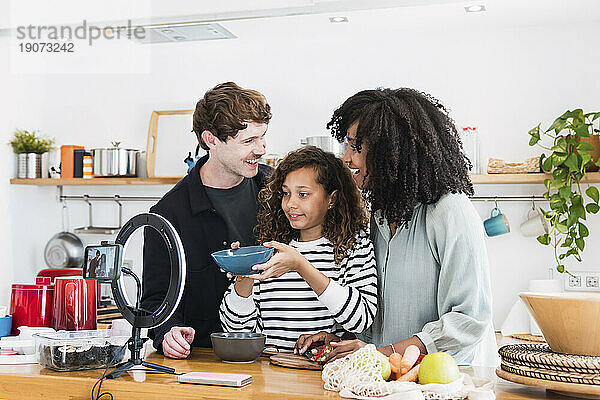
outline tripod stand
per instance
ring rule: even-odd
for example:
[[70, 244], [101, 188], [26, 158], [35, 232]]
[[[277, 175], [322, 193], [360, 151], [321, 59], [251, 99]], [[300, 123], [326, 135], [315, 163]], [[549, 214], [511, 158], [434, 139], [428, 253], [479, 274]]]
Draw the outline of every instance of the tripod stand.
[[[137, 326], [133, 325], [132, 332], [132, 336], [128, 341], [128, 347], [131, 353], [131, 358], [127, 361], [118, 365], [112, 372], [106, 375], [106, 378], [113, 379], [118, 377], [125, 372], [132, 369], [134, 366], [141, 365], [147, 368], [167, 373], [174, 373], [175, 369], [144, 361], [140, 357], [140, 353], [144, 345], [148, 338], [141, 338], [141, 328]], [[137, 299], [135, 311], [136, 314], [141, 312], [140, 306], [141, 298], [141, 282], [135, 273], [128, 268], [124, 267], [121, 270], [135, 279], [137, 287]]]
[[128, 342], [128, 347], [131, 352], [131, 358], [127, 361], [118, 365], [113, 371], [106, 375], [106, 378], [113, 379], [118, 377], [125, 372], [132, 369], [134, 366], [141, 365], [147, 368], [167, 373], [174, 373], [176, 369], [144, 361], [140, 357], [140, 352], [144, 344], [148, 338], [141, 338], [141, 328], [137, 327], [133, 327], [132, 336]]

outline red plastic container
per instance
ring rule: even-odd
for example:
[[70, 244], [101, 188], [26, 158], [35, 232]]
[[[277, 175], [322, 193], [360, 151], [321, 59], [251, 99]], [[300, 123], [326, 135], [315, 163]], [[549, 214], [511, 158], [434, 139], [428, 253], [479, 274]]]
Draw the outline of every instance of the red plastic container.
[[95, 330], [97, 326], [96, 324], [97, 298], [97, 283], [93, 280], [88, 280], [78, 277], [57, 277], [54, 282], [55, 289], [54, 298], [54, 310], [52, 320], [52, 327], [56, 330]]
[[18, 327], [22, 326], [39, 327], [50, 327], [52, 323], [53, 311], [53, 307], [54, 285], [34, 284], [13, 284], [11, 291], [11, 303], [10, 312], [12, 315], [12, 322], [11, 335], [19, 335]]

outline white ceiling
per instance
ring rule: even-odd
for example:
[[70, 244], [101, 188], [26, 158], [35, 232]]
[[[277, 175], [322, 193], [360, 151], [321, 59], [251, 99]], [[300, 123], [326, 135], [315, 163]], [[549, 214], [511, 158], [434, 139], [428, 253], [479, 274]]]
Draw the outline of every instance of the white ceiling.
[[[118, 24], [130, 18], [139, 23], [153, 23], [201, 21], [219, 21], [238, 37], [260, 35], [270, 32], [283, 33], [282, 29], [326, 34], [332, 30], [381, 28], [388, 26], [397, 29], [439, 30], [477, 25], [490, 27], [561, 24], [569, 24], [596, 21], [600, 22], [600, 0], [475, 0], [469, 1], [453, 0], [241, 0], [202, 1], [196, 0], [104, 0], [100, 2], [83, 2], [79, 0], [62, 0], [51, 2], [44, 0], [12, 0], [0, 2], [0, 29], [22, 25], [37, 24], [49, 25], [81, 23], [82, 19], [100, 25]], [[468, 14], [464, 12], [464, 5], [485, 4], [488, 12]], [[351, 21], [347, 24], [330, 24], [327, 17], [334, 15], [347, 16]]]

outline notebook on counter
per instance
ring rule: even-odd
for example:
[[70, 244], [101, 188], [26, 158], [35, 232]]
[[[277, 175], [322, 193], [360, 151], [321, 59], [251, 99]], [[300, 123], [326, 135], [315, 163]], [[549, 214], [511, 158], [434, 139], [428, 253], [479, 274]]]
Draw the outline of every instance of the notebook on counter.
[[215, 373], [207, 372], [192, 372], [177, 376], [180, 383], [190, 383], [203, 384], [238, 387], [246, 386], [252, 382], [252, 376], [245, 374]]

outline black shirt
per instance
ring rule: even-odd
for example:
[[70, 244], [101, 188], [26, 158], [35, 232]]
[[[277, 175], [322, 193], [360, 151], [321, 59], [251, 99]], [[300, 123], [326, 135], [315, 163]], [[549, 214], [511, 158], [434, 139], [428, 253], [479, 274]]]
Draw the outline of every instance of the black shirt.
[[256, 201], [259, 190], [253, 179], [244, 178], [241, 183], [231, 188], [225, 189], [205, 187], [206, 192], [212, 204], [217, 211], [224, 219], [228, 229], [228, 236], [229, 242], [239, 241], [242, 246], [255, 245], [255, 237], [253, 231], [257, 223], [256, 213], [257, 209]]
[[[210, 255], [212, 252], [229, 248], [229, 234], [226, 222], [212, 204], [201, 181], [199, 171], [202, 165], [208, 160], [208, 155], [198, 161], [190, 173], [179, 182], [155, 205], [149, 210], [168, 219], [180, 236], [184, 248], [186, 264], [186, 282], [183, 296], [174, 314], [163, 324], [149, 331], [150, 337], [154, 339], [154, 347], [161, 352], [163, 336], [174, 326], [189, 326], [195, 329], [194, 346], [211, 347], [210, 333], [222, 331], [218, 314], [220, 304], [229, 282], [225, 274], [221, 272]], [[166, 247], [162, 239], [153, 228], [146, 227], [144, 233], [144, 252], [142, 306], [145, 310], [154, 311], [161, 304], [167, 292], [170, 278], [170, 263]], [[259, 190], [264, 187], [267, 175], [273, 170], [265, 165], [259, 165], [258, 175], [251, 179]]]

